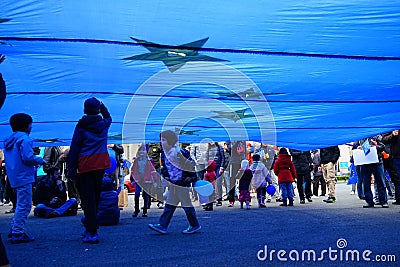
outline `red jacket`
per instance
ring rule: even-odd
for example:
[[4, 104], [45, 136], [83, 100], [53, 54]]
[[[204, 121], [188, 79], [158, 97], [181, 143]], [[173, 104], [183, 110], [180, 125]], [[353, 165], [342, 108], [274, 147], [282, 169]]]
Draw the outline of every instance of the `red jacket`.
[[140, 183], [153, 183], [157, 182], [158, 178], [157, 177], [157, 173], [153, 165], [151, 160], [147, 159], [146, 162], [144, 174], [144, 178], [140, 176], [138, 166], [138, 161], [141, 159], [136, 158], [133, 163], [131, 169], [131, 181], [134, 181]]
[[279, 154], [278, 156], [278, 160], [275, 162], [274, 167], [274, 171], [275, 173], [278, 177], [278, 183], [294, 182], [294, 179], [297, 178], [296, 170], [294, 165], [291, 159], [291, 156], [287, 154]]
[[217, 166], [215, 161], [214, 160], [210, 160], [208, 161], [208, 165], [204, 178], [204, 180], [211, 182], [214, 186], [214, 184], [216, 180], [216, 175], [215, 171]]

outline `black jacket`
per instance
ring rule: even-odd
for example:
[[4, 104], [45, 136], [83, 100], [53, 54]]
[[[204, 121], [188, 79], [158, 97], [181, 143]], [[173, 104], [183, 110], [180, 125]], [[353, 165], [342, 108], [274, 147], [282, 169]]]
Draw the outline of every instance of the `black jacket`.
[[[66, 202], [67, 199], [66, 186], [64, 182], [62, 182], [62, 190], [60, 190], [56, 184], [49, 177], [45, 177], [47, 178], [45, 179], [38, 183], [38, 184], [35, 191], [34, 203], [35, 205], [39, 204], [43, 204], [50, 207], [54, 208], [58, 208], [59, 207]], [[55, 197], [59, 198], [60, 202], [53, 204], [55, 205], [50, 205], [50, 201]]]
[[326, 164], [330, 162], [335, 163], [336, 163], [340, 156], [340, 151], [338, 146], [331, 146], [333, 147], [324, 148], [320, 149], [320, 152], [321, 164]]
[[303, 152], [298, 150], [290, 149], [290, 153], [292, 156], [292, 160], [295, 166], [297, 174], [306, 174], [311, 172], [312, 166], [312, 161], [311, 154], [309, 151]]
[[393, 158], [400, 158], [400, 140], [399, 136], [394, 136], [391, 131], [390, 133], [382, 134], [382, 141], [384, 144], [388, 144], [390, 147], [390, 152], [391, 152], [390, 156]]

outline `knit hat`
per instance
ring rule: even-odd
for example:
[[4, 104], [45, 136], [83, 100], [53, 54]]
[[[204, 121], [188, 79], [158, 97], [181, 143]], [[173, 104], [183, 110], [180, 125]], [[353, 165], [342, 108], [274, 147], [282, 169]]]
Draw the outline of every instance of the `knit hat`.
[[260, 159], [260, 155], [258, 154], [254, 154], [252, 157], [253, 161], [259, 161]]
[[31, 116], [27, 114], [23, 113], [18, 113], [11, 116], [9, 122], [11, 126], [13, 132], [19, 131], [22, 132], [26, 132], [28, 127], [33, 121]]
[[91, 98], [87, 99], [86, 99], [84, 103], [84, 113], [88, 115], [96, 115], [100, 113], [100, 106], [101, 102], [99, 100], [94, 97]]

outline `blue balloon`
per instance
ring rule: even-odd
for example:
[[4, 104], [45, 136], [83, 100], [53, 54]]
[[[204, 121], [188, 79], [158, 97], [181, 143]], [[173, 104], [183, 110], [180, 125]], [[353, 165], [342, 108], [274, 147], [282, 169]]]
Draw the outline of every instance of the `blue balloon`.
[[271, 184], [266, 187], [266, 192], [270, 195], [274, 195], [276, 191], [276, 189], [274, 185]]
[[195, 182], [194, 187], [198, 194], [202, 196], [209, 196], [213, 193], [214, 189], [212, 184], [208, 181], [204, 180], [199, 180]]
[[105, 170], [105, 173], [110, 174], [112, 174], [115, 170], [117, 167], [117, 162], [115, 158], [114, 157], [110, 157], [110, 161], [111, 167]]

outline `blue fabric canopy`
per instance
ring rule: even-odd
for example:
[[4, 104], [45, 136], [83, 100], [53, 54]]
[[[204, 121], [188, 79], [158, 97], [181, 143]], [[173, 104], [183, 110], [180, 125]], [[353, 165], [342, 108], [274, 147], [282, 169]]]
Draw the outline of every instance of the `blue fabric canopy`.
[[294, 1], [224, 1], [155, 1], [123, 1], [87, 0], [83, 1], [29, 0], [1, 0], [0, 5], [0, 53], [7, 58], [0, 66], [7, 88], [6, 96], [0, 110], [0, 145], [11, 132], [8, 120], [13, 113], [22, 112], [30, 114], [34, 121], [31, 135], [40, 146], [57, 145], [69, 145], [76, 123], [83, 114], [83, 103], [86, 98], [95, 96], [105, 103], [113, 118], [109, 139], [110, 143], [158, 142], [161, 130], [171, 129], [180, 134], [180, 141], [189, 143], [205, 141], [251, 140], [304, 150], [340, 144], [400, 128], [400, 1]]

